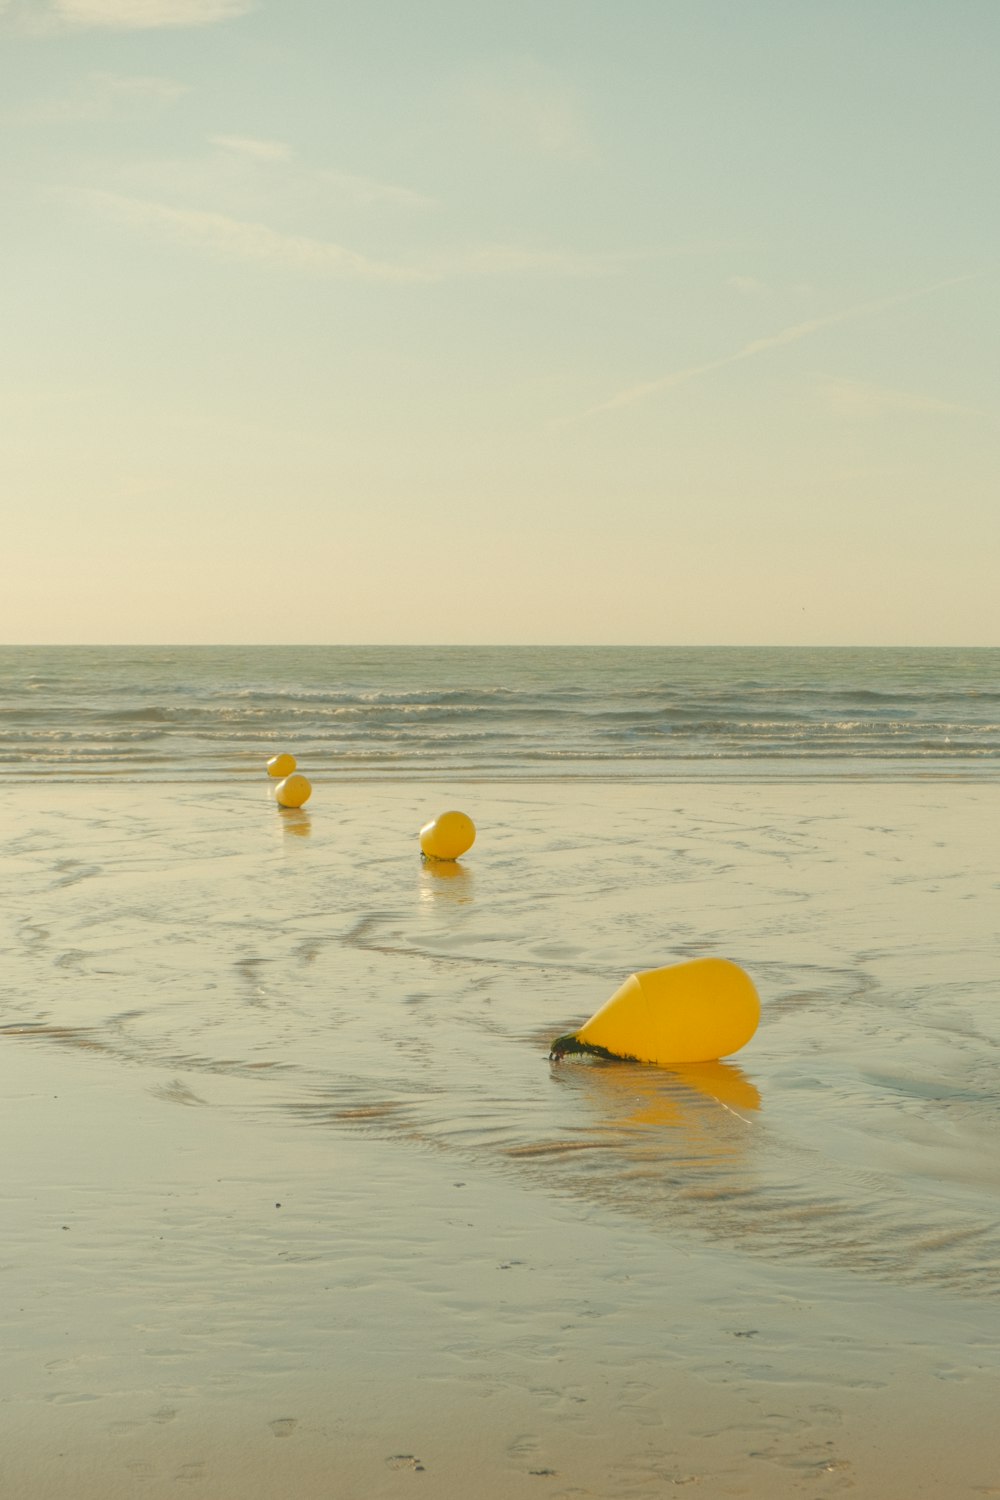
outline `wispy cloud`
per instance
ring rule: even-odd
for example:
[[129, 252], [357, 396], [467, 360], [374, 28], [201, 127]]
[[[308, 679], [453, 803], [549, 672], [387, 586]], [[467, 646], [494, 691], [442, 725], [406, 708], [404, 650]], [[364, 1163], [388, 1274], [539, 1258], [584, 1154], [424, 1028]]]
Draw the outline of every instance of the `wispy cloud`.
[[55, 124], [107, 119], [123, 113], [129, 115], [161, 109], [173, 103], [188, 91], [188, 86], [170, 79], [151, 76], [122, 76], [103, 73], [95, 73], [88, 76], [72, 93], [60, 98], [41, 99], [2, 114], [4, 118], [24, 124]]
[[987, 415], [982, 410], [924, 394], [890, 388], [845, 378], [825, 377], [820, 384], [820, 394], [827, 408], [838, 415], [859, 419], [876, 418], [885, 414], [898, 413], [922, 415], [944, 414], [981, 417]]
[[62, 19], [73, 25], [122, 29], [146, 29], [176, 26], [182, 27], [211, 25], [247, 14], [253, 7], [253, 0], [54, 0], [53, 9]]
[[311, 190], [328, 190], [338, 197], [364, 206], [385, 203], [407, 208], [425, 208], [434, 205], [434, 200], [410, 188], [384, 182], [362, 175], [325, 168], [311, 168], [298, 161], [291, 146], [284, 142], [236, 135], [222, 134], [210, 137], [209, 142], [217, 151], [261, 165], [284, 164], [289, 180], [297, 179]]
[[742, 295], [750, 297], [758, 297], [767, 293], [768, 289], [766, 285], [755, 277], [743, 275], [735, 275], [728, 277], [725, 284]]
[[318, 184], [329, 187], [341, 196], [362, 205], [386, 204], [419, 209], [435, 206], [436, 200], [410, 188], [383, 182], [361, 175], [330, 169], [319, 169], [314, 174]]
[[247, 156], [255, 160], [265, 162], [288, 161], [293, 155], [291, 147], [286, 143], [278, 141], [231, 135], [217, 135], [209, 138], [210, 144], [224, 150]]
[[568, 250], [497, 244], [468, 247], [436, 256], [431, 263], [440, 274], [466, 277], [545, 274], [575, 277], [600, 277], [618, 274], [638, 263], [657, 257], [655, 252], [579, 252]]
[[140, 30], [167, 27], [199, 27], [237, 18], [250, 12], [254, 7], [254, 0], [47, 0], [16, 0], [6, 8], [23, 30], [38, 31], [73, 28], [97, 28], [121, 30]]
[[591, 157], [593, 150], [577, 95], [559, 76], [533, 59], [526, 59], [502, 76], [481, 74], [468, 79], [464, 88], [465, 103], [491, 136], [518, 149], [553, 158], [578, 159]]
[[252, 262], [328, 278], [386, 282], [417, 282], [437, 279], [432, 273], [413, 267], [374, 260], [331, 241], [276, 231], [266, 225], [237, 219], [217, 212], [177, 208], [158, 202], [93, 190], [84, 194], [85, 199], [102, 213], [135, 230], [154, 234], [222, 259]]
[[327, 239], [278, 231], [264, 223], [215, 211], [174, 205], [145, 197], [86, 188], [75, 195], [101, 215], [133, 231], [164, 239], [216, 258], [260, 263], [278, 269], [332, 278], [385, 282], [429, 283], [448, 279], [540, 275], [585, 277], [612, 275], [635, 263], [635, 253], [582, 254], [571, 251], [504, 245], [468, 246], [406, 262], [378, 260]]
[[658, 378], [631, 386], [589, 409], [584, 415], [589, 416], [626, 407], [655, 395], [683, 385], [692, 380], [764, 354], [774, 349], [801, 341], [829, 327], [867, 317], [873, 317], [942, 290], [974, 279], [971, 274], [947, 279], [885, 298], [863, 303], [830, 315], [794, 324], [750, 343], [729, 354], [710, 361], [678, 369]]

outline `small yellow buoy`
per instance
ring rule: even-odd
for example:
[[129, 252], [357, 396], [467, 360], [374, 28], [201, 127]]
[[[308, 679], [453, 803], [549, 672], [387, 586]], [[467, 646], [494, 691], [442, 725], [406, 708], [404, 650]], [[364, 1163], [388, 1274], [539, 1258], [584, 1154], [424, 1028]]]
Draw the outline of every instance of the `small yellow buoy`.
[[475, 825], [466, 814], [456, 811], [446, 811], [420, 829], [419, 840], [422, 853], [428, 858], [442, 860], [455, 860], [471, 848], [476, 836]]
[[706, 958], [632, 975], [578, 1032], [559, 1037], [552, 1044], [549, 1055], [556, 1060], [568, 1052], [589, 1052], [601, 1056], [661, 1064], [713, 1061], [736, 1052], [753, 1037], [760, 1019], [760, 1001], [751, 979], [741, 968], [726, 959]]
[[298, 808], [304, 805], [312, 793], [312, 786], [306, 777], [298, 773], [294, 773], [281, 780], [275, 789], [275, 796], [277, 801], [282, 807], [291, 808]]
[[270, 777], [280, 779], [288, 776], [296, 770], [297, 764], [295, 757], [288, 753], [279, 753], [267, 761], [267, 772]]

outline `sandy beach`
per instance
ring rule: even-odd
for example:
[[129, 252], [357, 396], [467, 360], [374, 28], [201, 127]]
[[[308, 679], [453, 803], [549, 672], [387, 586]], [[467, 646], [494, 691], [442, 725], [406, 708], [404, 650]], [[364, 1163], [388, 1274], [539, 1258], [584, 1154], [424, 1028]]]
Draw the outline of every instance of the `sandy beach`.
[[[0, 657], [0, 1500], [1000, 1500], [1000, 662], [995, 142], [1000, 3], [926, 4], [409, 0], [0, 0], [0, 216], [5, 256]], [[421, 828], [449, 810], [474, 821], [478, 837], [454, 860], [422, 857]], [[276, 781], [308, 778], [300, 807], [278, 805]], [[700, 993], [682, 1016], [661, 995], [689, 981]]]
[[[319, 781], [306, 811], [281, 814], [262, 785], [7, 786], [0, 1108], [5, 1145], [0, 1490], [35, 1500], [191, 1495], [357, 1500], [396, 1495], [652, 1497], [683, 1488], [707, 1496], [979, 1496], [1000, 1493], [994, 1416], [1000, 1394], [996, 867], [984, 828], [996, 825], [1000, 787], [957, 783], [748, 785], [345, 786]], [[587, 1017], [629, 971], [707, 952], [735, 958], [755, 977], [765, 1009], [758, 1037], [732, 1062], [685, 1072], [546, 1060], [548, 1040]], [[454, 870], [420, 865], [415, 830], [444, 804], [465, 807], [481, 830], [473, 852]]]

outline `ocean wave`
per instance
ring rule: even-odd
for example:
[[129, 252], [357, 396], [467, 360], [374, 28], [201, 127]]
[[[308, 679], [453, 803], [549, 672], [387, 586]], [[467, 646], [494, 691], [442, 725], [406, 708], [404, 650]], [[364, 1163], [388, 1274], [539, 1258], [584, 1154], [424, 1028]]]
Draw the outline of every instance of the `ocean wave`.
[[0, 648], [0, 767], [5, 775], [123, 773], [161, 775], [196, 767], [208, 774], [257, 769], [276, 748], [289, 748], [317, 771], [332, 774], [443, 774], [678, 775], [686, 768], [783, 766], [788, 774], [875, 764], [893, 776], [909, 765], [988, 775], [1000, 760], [1000, 651], [874, 651], [609, 648], [59, 648]]

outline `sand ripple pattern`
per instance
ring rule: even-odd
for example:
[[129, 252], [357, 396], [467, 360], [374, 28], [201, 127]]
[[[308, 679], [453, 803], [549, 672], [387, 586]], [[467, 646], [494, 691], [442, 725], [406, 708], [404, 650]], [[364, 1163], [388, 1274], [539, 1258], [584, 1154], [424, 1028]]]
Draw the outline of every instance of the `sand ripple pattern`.
[[[8, 848], [12, 877], [4, 902], [6, 966], [0, 1045], [67, 1048], [145, 1071], [157, 1107], [185, 1109], [209, 1131], [219, 1110], [332, 1136], [374, 1135], [407, 1151], [447, 1153], [456, 1166], [512, 1176], [543, 1194], [567, 1196], [595, 1215], [638, 1217], [676, 1242], [709, 1242], [772, 1259], [810, 1257], [851, 1274], [990, 1298], [1000, 1285], [1000, 1092], [995, 868], [980, 833], [1000, 811], [996, 787], [855, 788], [847, 818], [837, 787], [791, 788], [539, 788], [475, 796], [484, 839], [475, 858], [446, 870], [421, 865], [412, 839], [426, 806], [412, 788], [353, 788], [308, 820], [289, 823], [268, 802], [267, 788], [208, 796], [201, 787], [151, 801], [140, 788], [108, 787], [93, 796], [55, 787], [25, 816]], [[628, 971], [708, 952], [734, 957], [754, 975], [765, 1001], [761, 1033], [737, 1060], [669, 1070], [546, 1058], [550, 1039], [586, 1018]]]

